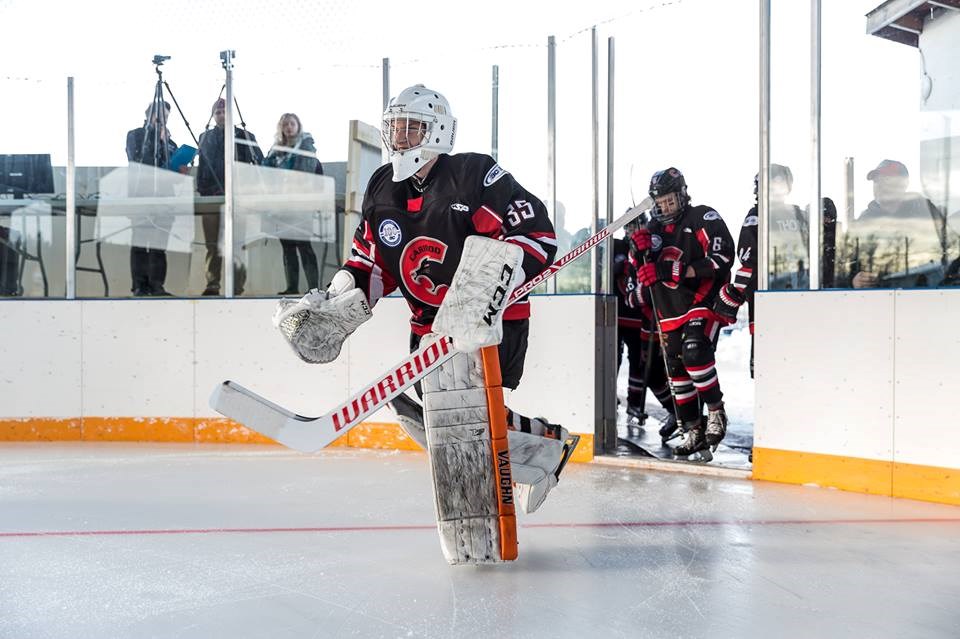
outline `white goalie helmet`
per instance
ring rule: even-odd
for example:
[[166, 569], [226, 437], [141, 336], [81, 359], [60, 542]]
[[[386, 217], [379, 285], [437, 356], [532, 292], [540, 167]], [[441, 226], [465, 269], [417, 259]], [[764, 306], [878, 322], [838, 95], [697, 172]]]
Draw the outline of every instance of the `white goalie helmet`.
[[409, 178], [428, 162], [443, 153], [449, 153], [454, 145], [456, 130], [456, 120], [445, 97], [421, 84], [417, 84], [406, 89], [391, 100], [383, 115], [381, 132], [383, 142], [393, 166], [393, 181], [398, 182]]

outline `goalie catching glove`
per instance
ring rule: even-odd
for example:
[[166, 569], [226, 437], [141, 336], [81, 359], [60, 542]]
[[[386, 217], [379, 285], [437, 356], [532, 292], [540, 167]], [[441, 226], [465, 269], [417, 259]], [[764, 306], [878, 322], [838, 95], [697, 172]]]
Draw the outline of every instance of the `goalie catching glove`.
[[503, 313], [512, 292], [525, 279], [522, 267], [523, 249], [516, 245], [481, 236], [471, 236], [466, 239], [459, 265], [448, 290], [432, 324], [433, 332], [451, 337], [455, 348], [464, 352], [472, 352], [482, 347], [499, 344], [503, 335], [502, 321]]
[[328, 289], [324, 292], [314, 289], [299, 300], [281, 299], [273, 316], [273, 323], [300, 358], [307, 363], [328, 363], [336, 359], [346, 338], [371, 317], [372, 313], [363, 291], [355, 287], [353, 276], [349, 272], [341, 270], [336, 273]]

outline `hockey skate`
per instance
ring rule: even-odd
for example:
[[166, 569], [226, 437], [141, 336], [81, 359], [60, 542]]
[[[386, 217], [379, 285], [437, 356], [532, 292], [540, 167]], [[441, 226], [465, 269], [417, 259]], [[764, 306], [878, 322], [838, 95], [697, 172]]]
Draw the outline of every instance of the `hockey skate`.
[[639, 426], [643, 426], [648, 416], [640, 405], [636, 404], [628, 404], [626, 411], [628, 418], [632, 417], [637, 420]]
[[669, 412], [663, 424], [659, 430], [659, 434], [661, 438], [662, 444], [666, 445], [670, 441], [682, 435], [682, 431], [679, 430], [676, 415]]
[[702, 421], [698, 420], [695, 424], [684, 425], [689, 427], [684, 429], [684, 438], [677, 447], [674, 448], [674, 453], [676, 457], [686, 458], [686, 461], [699, 462], [707, 462], [712, 461], [713, 457], [710, 447], [706, 442], [705, 431]]
[[423, 408], [417, 401], [410, 397], [405, 393], [400, 393], [389, 402], [401, 426], [408, 435], [422, 447], [426, 450], [427, 446], [426, 433], [424, 423]]
[[[551, 489], [557, 485], [560, 475], [576, 448], [580, 439], [580, 435], [570, 435], [567, 430], [557, 425], [548, 424], [543, 420], [549, 428], [546, 436], [533, 435], [514, 430], [508, 433], [512, 471], [515, 484], [514, 494], [518, 507], [526, 514], [534, 512], [542, 505]], [[558, 437], [551, 437], [555, 433]]]
[[705, 430], [705, 440], [712, 451], [716, 451], [721, 440], [725, 437], [728, 419], [722, 406], [716, 410], [709, 410], [708, 412]]

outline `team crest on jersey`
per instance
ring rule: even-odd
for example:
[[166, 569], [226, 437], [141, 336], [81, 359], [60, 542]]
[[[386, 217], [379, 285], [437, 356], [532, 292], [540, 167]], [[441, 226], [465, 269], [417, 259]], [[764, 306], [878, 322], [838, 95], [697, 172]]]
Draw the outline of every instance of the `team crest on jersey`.
[[710, 210], [704, 214], [703, 219], [708, 221], [717, 220], [721, 219], [719, 213], [714, 210]]
[[495, 164], [488, 172], [484, 179], [483, 184], [486, 188], [490, 186], [507, 173], [506, 171], [499, 166], [499, 164]]
[[661, 236], [655, 234], [651, 234], [651, 249], [656, 252], [660, 250], [663, 244], [663, 240], [662, 240]]
[[449, 286], [445, 284], [435, 282], [431, 275], [435, 276], [435, 268], [440, 267], [444, 262], [448, 248], [446, 244], [434, 238], [421, 236], [413, 239], [404, 246], [400, 259], [401, 280], [412, 296], [421, 302], [439, 308]]
[[393, 219], [384, 219], [379, 226], [378, 232], [381, 239], [387, 246], [392, 247], [398, 246], [402, 239], [402, 233], [398, 224]]
[[470, 210], [468, 206], [464, 204], [460, 203], [453, 203], [450, 208], [456, 211], [461, 212], [467, 212]]
[[759, 222], [758, 216], [749, 216], [745, 218], [743, 225], [745, 227], [754, 226], [758, 226]]

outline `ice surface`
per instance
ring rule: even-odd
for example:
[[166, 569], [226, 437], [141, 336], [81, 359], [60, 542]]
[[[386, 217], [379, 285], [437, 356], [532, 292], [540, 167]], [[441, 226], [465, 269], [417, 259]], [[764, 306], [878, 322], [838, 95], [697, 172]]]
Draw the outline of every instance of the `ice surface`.
[[99, 444], [2, 444], [0, 450], [0, 637], [61, 638], [232, 637], [709, 637], [957, 636], [956, 592], [960, 591], [960, 508], [795, 486], [571, 463], [540, 512], [520, 519], [520, 560], [506, 566], [449, 567], [441, 555], [433, 517], [429, 473], [424, 454], [337, 449], [306, 456], [275, 447]]

